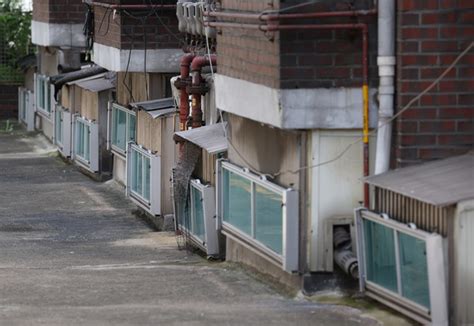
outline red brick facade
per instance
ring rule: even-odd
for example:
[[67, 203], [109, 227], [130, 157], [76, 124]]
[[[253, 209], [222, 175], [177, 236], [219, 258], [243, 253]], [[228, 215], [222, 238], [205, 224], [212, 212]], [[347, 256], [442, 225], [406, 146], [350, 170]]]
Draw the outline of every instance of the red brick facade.
[[[418, 0], [399, 0], [398, 4], [397, 79], [397, 108], [400, 109], [442, 73], [456, 57], [474, 38], [474, 2], [469, 0], [432, 0], [428, 1]], [[474, 50], [471, 50], [445, 78], [428, 94], [423, 97], [399, 119], [396, 128], [396, 163], [398, 167], [422, 161], [441, 158], [465, 152], [474, 147]]]
[[[265, 35], [262, 31], [222, 28], [217, 40], [217, 51], [219, 58], [219, 73], [232, 77], [242, 79], [275, 88], [304, 88], [358, 86], [362, 85], [362, 36], [360, 31], [306, 31], [298, 30], [281, 32]], [[346, 23], [365, 22], [369, 24], [369, 37], [370, 55], [369, 59], [371, 83], [376, 85], [377, 76], [376, 57], [376, 18], [350, 18], [345, 20], [339, 19], [325, 19], [324, 23]], [[221, 9], [228, 11], [235, 10], [259, 13], [270, 8], [267, 1], [254, 0], [223, 0]], [[319, 4], [305, 7], [303, 11], [308, 12], [371, 8], [372, 1], [358, 0], [355, 7], [348, 8], [346, 2], [337, 1], [328, 5]], [[298, 2], [286, 2], [273, 1], [273, 8], [288, 6]], [[314, 19], [303, 21], [285, 21], [285, 24], [305, 23], [312, 24], [318, 21]]]
[[82, 2], [82, 0], [33, 0], [33, 20], [53, 24], [76, 24], [83, 23], [85, 19], [86, 6]]
[[[154, 12], [150, 12], [150, 9], [138, 10], [116, 11], [106, 8], [94, 6], [95, 32], [94, 42], [121, 49], [144, 49], [146, 39], [146, 49], [159, 49], [180, 48], [180, 43], [178, 39], [168, 32], [169, 30], [179, 37], [178, 27], [178, 23], [175, 10], [165, 9], [158, 9]], [[109, 3], [124, 4], [144, 4], [142, 0], [118, 1], [108, 1]], [[176, 1], [163, 1], [164, 4], [176, 3]]]

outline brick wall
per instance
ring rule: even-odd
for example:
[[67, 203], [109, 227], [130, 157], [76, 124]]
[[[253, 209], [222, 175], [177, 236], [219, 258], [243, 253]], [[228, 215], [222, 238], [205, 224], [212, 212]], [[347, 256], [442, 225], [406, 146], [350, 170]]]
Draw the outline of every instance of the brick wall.
[[[180, 48], [180, 42], [173, 35], [169, 33], [168, 29], [172, 31], [175, 35], [179, 35], [178, 26], [175, 10], [167, 10], [157, 9], [155, 13], [151, 13], [149, 9], [137, 11], [138, 10], [117, 11], [114, 17], [113, 10], [96, 6], [94, 9], [95, 17], [95, 42], [97, 43], [122, 49], [144, 49], [146, 39], [146, 48], [153, 49]], [[123, 1], [121, 2], [117, 0], [115, 3], [130, 4], [143, 4], [143, 0], [129, 1]], [[164, 4], [177, 2], [176, 1], [163, 1]], [[112, 3], [115, 1], [108, 1]]]
[[82, 0], [33, 0], [33, 20], [42, 22], [58, 24], [75, 24], [84, 23], [86, 7], [82, 2]]
[[[400, 109], [441, 74], [444, 70], [474, 38], [474, 2], [470, 0], [399, 0], [398, 4], [397, 49], [397, 108]], [[462, 153], [474, 147], [474, 49], [428, 94], [423, 97], [399, 119], [396, 128], [396, 165], [399, 167], [423, 161], [441, 158]]]
[[[219, 60], [219, 73], [232, 77], [246, 80], [275, 88], [299, 88], [360, 86], [362, 82], [362, 37], [359, 31], [305, 31], [299, 30], [279, 32], [269, 36], [260, 31], [223, 28], [217, 39], [217, 49]], [[370, 23], [369, 43], [370, 49], [370, 79], [372, 84], [376, 84], [377, 77], [376, 56], [376, 18], [351, 19], [343, 20], [339, 18], [323, 21], [329, 23], [350, 23], [360, 21]], [[254, 0], [223, 0], [221, 8], [228, 11], [232, 10], [258, 12], [269, 9], [268, 1]], [[318, 4], [299, 9], [300, 12], [345, 10], [349, 9], [346, 1], [337, 1], [329, 4]], [[352, 8], [359, 9], [370, 8], [372, 2], [367, 0], [358, 0]], [[275, 8], [289, 6], [299, 2], [295, 1], [273, 1]], [[284, 24], [305, 23], [315, 24], [315, 19], [304, 21], [288, 21]], [[275, 38], [270, 41], [270, 36]]]
[[[277, 34], [274, 42], [270, 41], [262, 32], [253, 30], [235, 29], [224, 28], [221, 33], [217, 35], [217, 49], [219, 69], [219, 73], [232, 77], [245, 80], [275, 88], [279, 87], [280, 74], [279, 37]], [[268, 1], [254, 0], [222, 0], [222, 10], [234, 10], [252, 12], [258, 13], [269, 8]], [[279, 6], [278, 1], [274, 1], [276, 9]]]

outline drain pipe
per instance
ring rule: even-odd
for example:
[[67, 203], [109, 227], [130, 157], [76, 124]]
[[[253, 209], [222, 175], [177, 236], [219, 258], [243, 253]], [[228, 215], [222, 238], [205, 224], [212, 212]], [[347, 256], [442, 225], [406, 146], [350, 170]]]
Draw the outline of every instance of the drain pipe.
[[203, 67], [211, 65], [216, 66], [217, 64], [217, 59], [216, 55], [211, 55], [207, 56], [198, 56], [193, 59], [191, 65], [192, 78], [192, 82], [191, 87], [187, 88], [188, 92], [192, 95], [192, 128], [197, 128], [202, 126], [202, 107], [201, 103], [203, 95], [209, 91], [209, 89], [202, 79], [201, 72]]
[[394, 85], [395, 66], [396, 62], [395, 53], [395, 0], [378, 0], [378, 54], [377, 61], [379, 73], [379, 102], [378, 125], [375, 167], [375, 174], [379, 174], [389, 170], [390, 162], [392, 127], [392, 122], [389, 122], [394, 114], [394, 94], [395, 90]]
[[182, 131], [187, 129], [187, 124], [189, 113], [189, 95], [187, 91], [187, 85], [191, 82], [190, 77], [190, 67], [191, 63], [196, 56], [193, 54], [186, 54], [181, 58], [180, 69], [180, 76], [177, 81], [176, 79], [175, 86], [179, 89], [180, 93], [179, 113], [180, 121], [180, 130]]

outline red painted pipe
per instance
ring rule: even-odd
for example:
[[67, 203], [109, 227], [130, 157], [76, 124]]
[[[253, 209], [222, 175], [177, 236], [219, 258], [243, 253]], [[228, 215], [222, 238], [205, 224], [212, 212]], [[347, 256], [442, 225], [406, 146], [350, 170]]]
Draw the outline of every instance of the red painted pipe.
[[[361, 31], [363, 39], [362, 45], [363, 85], [363, 90], [368, 88], [368, 25], [364, 23], [340, 24], [288, 24], [282, 25], [277, 21], [272, 20], [265, 24], [234, 23], [230, 22], [207, 22], [205, 25], [212, 27], [236, 28], [251, 29], [273, 32], [285, 30], [309, 30], [342, 29], [357, 29]], [[369, 176], [369, 155], [368, 132], [369, 123], [368, 108], [368, 99], [364, 98], [363, 119], [364, 138], [363, 149], [363, 176]], [[369, 186], [365, 182], [363, 191], [364, 195], [364, 205], [369, 209]], [[301, 18], [307, 18], [307, 16], [312, 14], [292, 14], [295, 15], [301, 15]], [[364, 97], [366, 97], [366, 93], [364, 93]]]
[[[208, 56], [201, 56], [195, 57], [192, 61], [191, 65], [192, 77], [192, 88], [199, 89], [202, 80], [201, 71], [203, 67], [211, 65], [216, 66], [217, 64], [217, 59], [216, 55], [212, 55]], [[192, 128], [198, 128], [202, 126], [202, 110], [201, 99], [202, 93], [196, 92], [192, 96]]]
[[[180, 130], [187, 130], [187, 121], [189, 114], [189, 94], [187, 93], [186, 86], [182, 85], [180, 88], [180, 103], [179, 107], [180, 125]], [[191, 53], [185, 55], [181, 58], [180, 69], [180, 78], [181, 82], [185, 81], [189, 78], [190, 72], [190, 65], [193, 60], [197, 55]]]
[[249, 13], [219, 12], [218, 11], [204, 12], [204, 16], [220, 18], [259, 20], [267, 21], [289, 19], [321, 18], [340, 17], [345, 17], [366, 16], [373, 15], [377, 13], [376, 9], [372, 9], [368, 10], [339, 11], [323, 12], [302, 13], [286, 14], [275, 14], [267, 13], [257, 14]]
[[92, 1], [90, 5], [97, 6], [112, 9], [116, 9], [118, 10], [123, 9], [127, 9], [131, 10], [136, 9], [136, 10], [151, 9], [176, 9], [176, 5], [168, 4], [169, 5], [163, 4], [113, 4], [96, 1]]

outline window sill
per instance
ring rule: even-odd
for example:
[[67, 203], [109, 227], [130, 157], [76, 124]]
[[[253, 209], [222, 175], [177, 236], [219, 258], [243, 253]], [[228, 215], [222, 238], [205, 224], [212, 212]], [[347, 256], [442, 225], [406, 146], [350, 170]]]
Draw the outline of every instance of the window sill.
[[36, 107], [36, 111], [40, 116], [45, 118], [49, 121], [52, 122], [52, 113], [47, 111], [42, 108], [38, 107]]

